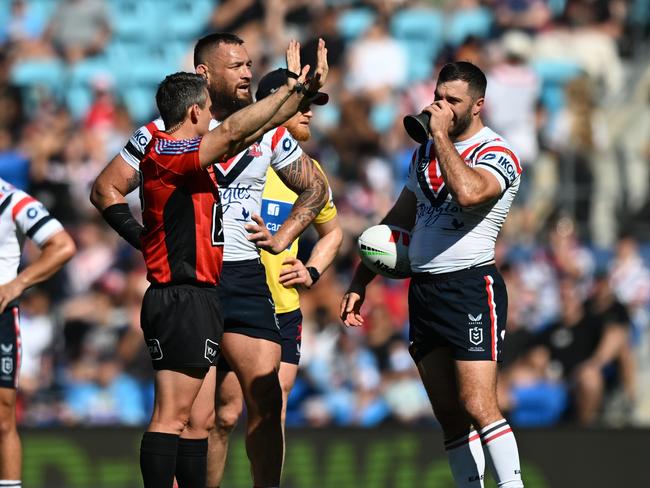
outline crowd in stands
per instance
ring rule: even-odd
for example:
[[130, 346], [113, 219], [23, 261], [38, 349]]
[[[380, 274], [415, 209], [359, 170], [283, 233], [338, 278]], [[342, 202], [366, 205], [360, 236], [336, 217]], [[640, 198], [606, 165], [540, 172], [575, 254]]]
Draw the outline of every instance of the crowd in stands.
[[[166, 74], [191, 69], [192, 42], [209, 31], [233, 31], [245, 39], [256, 79], [280, 64], [288, 39], [300, 39], [306, 59], [314, 55], [318, 36], [326, 39], [330, 59], [329, 104], [315, 110], [312, 139], [304, 147], [327, 171], [345, 234], [339, 257], [314, 288], [302, 293], [303, 339], [300, 376], [288, 404], [288, 426], [373, 426], [388, 422], [436, 424], [408, 349], [407, 280], [376, 279], [368, 289], [363, 329], [345, 329], [338, 318], [338, 306], [358, 258], [355, 237], [382, 218], [403, 186], [414, 146], [402, 127], [402, 116], [418, 112], [433, 99], [436, 71], [448, 60], [471, 60], [489, 75], [484, 121], [512, 143], [524, 163], [523, 184], [497, 246], [497, 260], [509, 288], [508, 338], [499, 383], [499, 401], [514, 425], [637, 425], [650, 423], [650, 61], [650, 3], [646, 0], [64, 0], [9, 0], [0, 2], [0, 176], [40, 199], [74, 236], [79, 252], [54, 279], [26, 293], [21, 304], [23, 352], [18, 415], [22, 426], [145, 424], [152, 406], [152, 370], [139, 325], [140, 302], [147, 285], [141, 256], [107, 227], [88, 200], [91, 182], [140, 124], [155, 118], [154, 89]], [[316, 236], [307, 232], [300, 253], [307, 256]], [[135, 214], [140, 213], [137, 191], [127, 197]], [[36, 249], [28, 245], [24, 260], [29, 263]]]

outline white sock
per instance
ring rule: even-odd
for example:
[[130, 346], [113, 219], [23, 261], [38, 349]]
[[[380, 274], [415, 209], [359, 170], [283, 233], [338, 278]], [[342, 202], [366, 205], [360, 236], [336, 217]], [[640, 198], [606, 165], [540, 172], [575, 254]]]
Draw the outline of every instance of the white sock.
[[508, 423], [505, 419], [501, 419], [487, 426], [480, 430], [480, 435], [482, 443], [486, 452], [488, 461], [499, 488], [524, 488], [521, 476], [520, 464], [516, 440]]
[[0, 488], [9, 488], [7, 487], [14, 488], [22, 488], [22, 484], [21, 480], [0, 480]]
[[467, 434], [445, 441], [445, 447], [453, 477], [455, 481], [457, 488], [483, 488], [484, 484], [483, 480], [485, 467], [485, 460], [479, 434], [473, 430]]

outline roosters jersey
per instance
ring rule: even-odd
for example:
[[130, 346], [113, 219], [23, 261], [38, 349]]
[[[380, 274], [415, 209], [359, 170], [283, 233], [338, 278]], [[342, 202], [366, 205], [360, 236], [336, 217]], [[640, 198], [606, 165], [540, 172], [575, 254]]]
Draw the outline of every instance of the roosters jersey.
[[141, 195], [145, 230], [142, 236], [142, 250], [147, 269], [147, 277], [150, 282], [158, 284], [203, 283], [213, 285], [218, 283], [221, 272], [223, 252], [223, 230], [217, 185], [207, 169], [203, 169], [199, 162], [199, 148], [202, 138], [179, 140], [173, 139], [163, 132], [155, 131], [140, 164], [142, 179]]
[[[296, 310], [300, 308], [299, 293], [295, 287], [284, 287], [278, 280], [284, 261], [289, 257], [296, 257], [298, 252], [298, 238], [286, 250], [276, 255], [261, 250], [261, 259], [266, 271], [266, 280], [275, 304], [276, 313], [284, 313]], [[267, 181], [263, 192], [262, 211], [261, 215], [271, 233], [274, 235], [289, 215], [298, 195], [288, 188], [270, 168], [267, 172]], [[331, 221], [337, 214], [330, 189], [328, 202], [314, 219], [314, 223], [319, 224]], [[314, 161], [315, 166], [322, 171], [318, 163]]]
[[[224, 261], [234, 261], [256, 259], [260, 255], [255, 245], [247, 239], [248, 233], [243, 225], [253, 222], [250, 216], [261, 213], [262, 194], [266, 180], [266, 174], [269, 167], [277, 171], [292, 163], [302, 155], [302, 151], [297, 142], [284, 127], [279, 127], [268, 132], [248, 148], [226, 161], [217, 162], [212, 166], [219, 188], [222, 203], [225, 241]], [[120, 154], [131, 166], [138, 170], [144, 151], [154, 131], [164, 129], [164, 124], [160, 118], [136, 130]], [[219, 122], [212, 120], [210, 130], [219, 125]]]
[[63, 229], [62, 225], [50, 215], [44, 205], [26, 193], [16, 188], [4, 180], [0, 178], [0, 285], [8, 283], [16, 277], [20, 261], [22, 248], [25, 238], [29, 238], [40, 247], [52, 236]]
[[409, 252], [412, 272], [445, 273], [483, 265], [493, 261], [495, 242], [519, 187], [522, 169], [519, 160], [505, 141], [488, 127], [484, 127], [473, 137], [455, 144], [456, 149], [468, 166], [485, 169], [495, 176], [500, 184], [502, 192], [499, 198], [474, 207], [461, 207], [451, 196], [442, 177], [432, 140], [421, 146], [414, 153], [409, 170], [407, 188], [414, 193], [417, 199], [416, 223], [413, 229]]

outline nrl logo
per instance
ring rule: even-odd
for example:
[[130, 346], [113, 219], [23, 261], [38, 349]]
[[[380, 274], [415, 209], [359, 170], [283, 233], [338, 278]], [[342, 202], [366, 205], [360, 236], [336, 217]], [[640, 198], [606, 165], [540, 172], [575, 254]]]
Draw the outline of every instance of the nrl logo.
[[430, 164], [430, 158], [425, 157], [419, 160], [417, 168], [417, 171], [421, 173], [425, 171], [427, 171], [426, 170]]
[[469, 340], [472, 344], [477, 345], [481, 344], [483, 341], [483, 330], [478, 327], [474, 327], [469, 329]]

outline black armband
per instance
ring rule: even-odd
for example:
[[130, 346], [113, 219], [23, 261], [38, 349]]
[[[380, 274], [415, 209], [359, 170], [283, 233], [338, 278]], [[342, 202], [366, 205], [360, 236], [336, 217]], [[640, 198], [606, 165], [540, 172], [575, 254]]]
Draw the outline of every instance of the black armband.
[[124, 203], [110, 205], [101, 213], [105, 220], [117, 233], [136, 249], [141, 250], [141, 235], [144, 231], [144, 227], [135, 219], [130, 210], [128, 204]]

